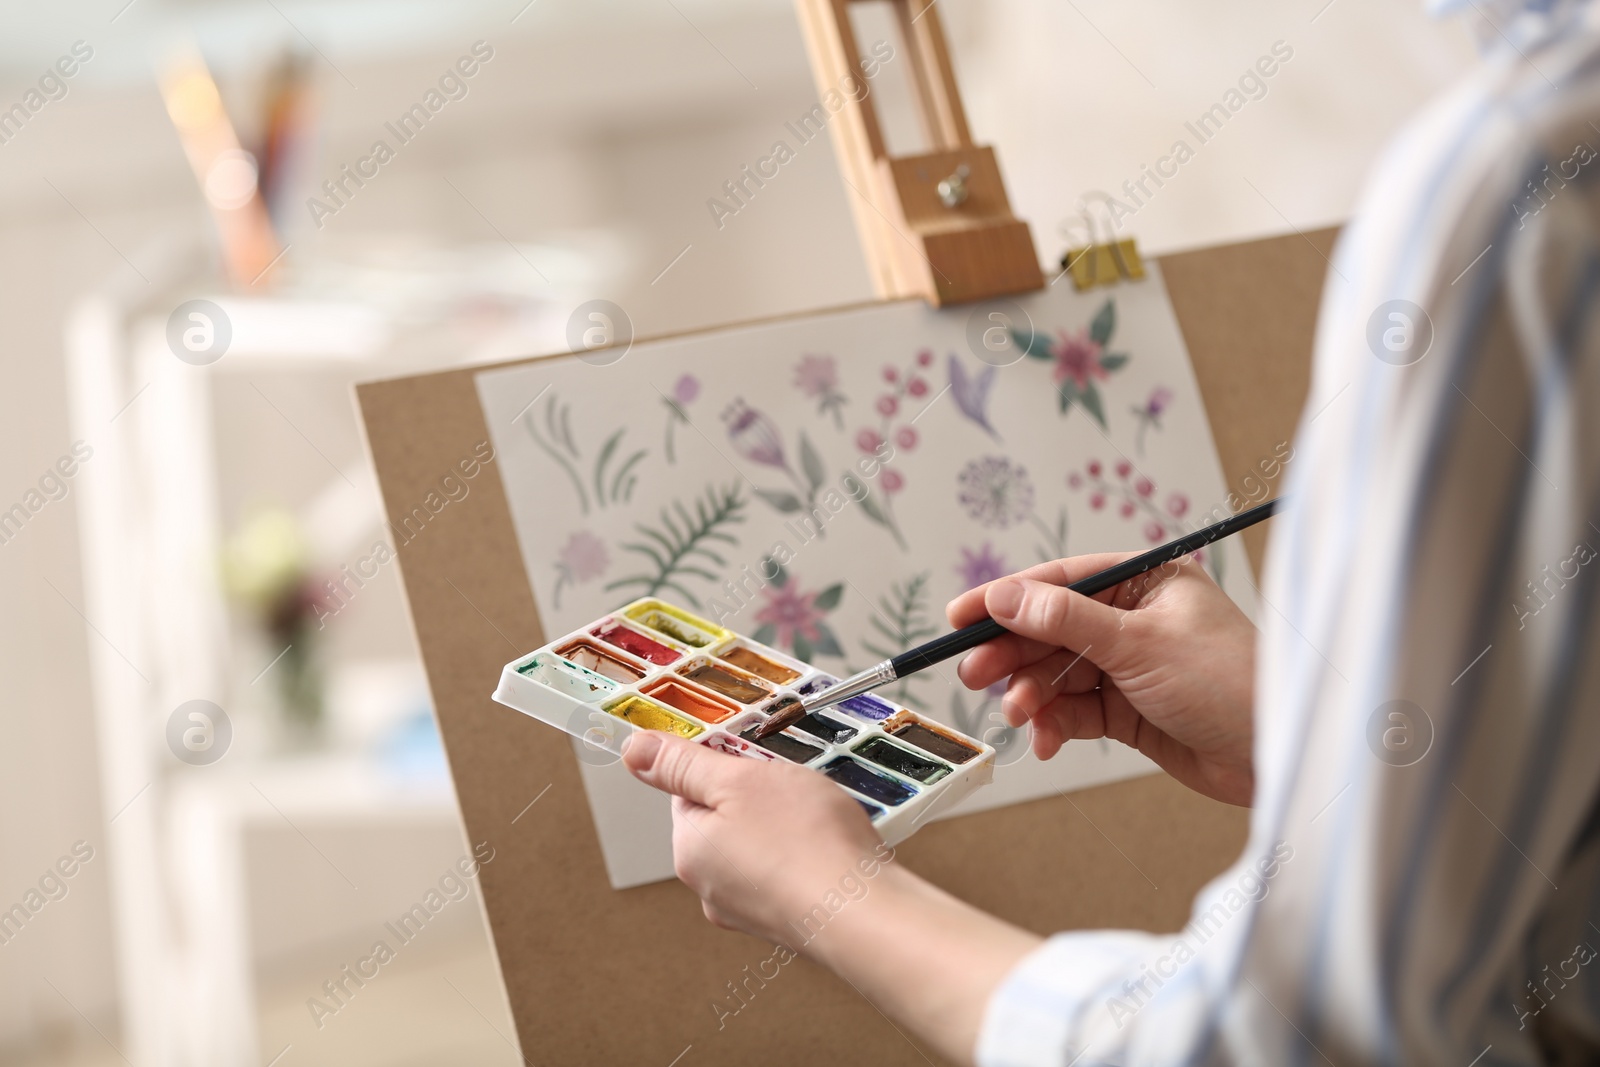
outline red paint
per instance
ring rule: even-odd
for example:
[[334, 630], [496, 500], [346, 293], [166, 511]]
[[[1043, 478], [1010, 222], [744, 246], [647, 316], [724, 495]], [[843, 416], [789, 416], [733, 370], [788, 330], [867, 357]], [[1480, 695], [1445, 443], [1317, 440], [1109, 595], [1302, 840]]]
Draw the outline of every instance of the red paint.
[[681, 657], [679, 652], [613, 621], [609, 626], [603, 624], [591, 632], [597, 637], [604, 641], [657, 665], [671, 664]]

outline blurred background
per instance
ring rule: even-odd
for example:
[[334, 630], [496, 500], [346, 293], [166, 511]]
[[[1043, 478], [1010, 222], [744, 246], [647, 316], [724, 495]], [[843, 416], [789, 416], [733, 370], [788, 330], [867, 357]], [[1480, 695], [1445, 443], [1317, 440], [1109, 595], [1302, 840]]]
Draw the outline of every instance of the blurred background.
[[[0, 43], [0, 627], [6, 739], [0, 750], [0, 1033], [0, 1064], [514, 1064], [520, 1061], [473, 880], [443, 880], [468, 856], [350, 393], [354, 381], [564, 349], [567, 315], [592, 297], [621, 304], [640, 336], [867, 299], [872, 295], [830, 145], [813, 141], [733, 217], [716, 218], [706, 203], [818, 100], [790, 0], [74, 0], [48, 5], [6, 0]], [[1121, 226], [1148, 254], [1338, 223], [1349, 214], [1368, 164], [1408, 115], [1473, 62], [1471, 27], [1427, 22], [1415, 0], [940, 0], [975, 139], [996, 146], [1014, 206], [1049, 266], [1061, 257], [1085, 193], [1124, 190], [1276, 44], [1277, 73]], [[385, 930], [432, 890], [443, 903], [408, 940]], [[381, 937], [403, 946], [364, 984], [347, 977]]]

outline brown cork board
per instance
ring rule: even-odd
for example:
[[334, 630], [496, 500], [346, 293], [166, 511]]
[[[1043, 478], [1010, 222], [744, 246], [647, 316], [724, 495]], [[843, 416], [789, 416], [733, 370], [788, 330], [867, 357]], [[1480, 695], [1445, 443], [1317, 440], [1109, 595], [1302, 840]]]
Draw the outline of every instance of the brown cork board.
[[[633, 1063], [689, 1066], [842, 1062], [913, 1066], [934, 1060], [851, 989], [805, 959], [787, 964], [721, 1025], [713, 1006], [773, 952], [755, 939], [711, 927], [691, 892], [675, 881], [618, 891], [610, 889], [573, 753], [565, 735], [493, 702], [489, 697], [503, 663], [544, 643], [498, 472], [490, 465], [469, 481], [469, 495], [448, 503], [398, 546], [402, 579], [470, 842], [489, 842], [496, 854], [480, 875], [487, 916], [523, 1054], [534, 1065]], [[898, 861], [974, 904], [1037, 932], [1100, 926], [1177, 930], [1185, 920], [1193, 893], [1235, 857], [1245, 838], [1246, 812], [1197, 797], [1160, 774], [932, 824], [897, 849]], [[1315, 312], [1334, 232], [1324, 231], [1169, 256], [1161, 264], [1196, 369], [1230, 487], [1243, 494], [1262, 460], [1290, 438], [1306, 394]], [[488, 437], [473, 381], [479, 367], [360, 385], [356, 393], [388, 515], [395, 529], [441, 485]], [[1248, 546], [1258, 568], [1263, 539]]]

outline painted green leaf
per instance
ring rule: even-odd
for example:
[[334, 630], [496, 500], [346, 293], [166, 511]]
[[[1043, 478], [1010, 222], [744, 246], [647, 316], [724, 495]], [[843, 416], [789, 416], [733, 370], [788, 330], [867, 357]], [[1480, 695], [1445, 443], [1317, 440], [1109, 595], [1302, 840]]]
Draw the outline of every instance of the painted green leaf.
[[1100, 367], [1109, 372], [1119, 370], [1127, 363], [1130, 357], [1122, 352], [1103, 355], [1100, 360]]
[[812, 659], [813, 651], [811, 643], [801, 631], [795, 630], [793, 640], [793, 654], [802, 661], [808, 662]]
[[821, 486], [826, 476], [823, 461], [803, 431], [800, 435], [800, 454], [802, 466], [809, 485], [814, 490]]
[[1108, 299], [1090, 323], [1090, 336], [1097, 343], [1103, 346], [1108, 343], [1114, 331], [1116, 319], [1114, 300]]
[[1048, 340], [1042, 332], [1036, 330], [1026, 333], [1014, 329], [1009, 331], [1012, 339], [1016, 346], [1028, 356], [1035, 359], [1046, 360], [1052, 358]]
[[774, 625], [770, 623], [763, 624], [751, 635], [756, 642], [764, 644], [772, 645], [776, 637], [776, 629]]
[[843, 583], [837, 583], [821, 591], [814, 600], [814, 606], [820, 611], [831, 611], [838, 605], [842, 597]]
[[1079, 404], [1100, 424], [1103, 429], [1108, 428], [1098, 388], [1095, 384], [1091, 383], [1079, 396]]
[[781, 589], [788, 583], [788, 577], [785, 569], [774, 561], [775, 572], [769, 580], [771, 585], [775, 588]]
[[1061, 414], [1066, 414], [1073, 403], [1079, 399], [1079, 392], [1073, 380], [1069, 378], [1060, 383], [1057, 390]]
[[783, 513], [793, 513], [803, 510], [803, 503], [795, 494], [784, 491], [765, 489], [755, 489], [756, 494], [774, 508]]
[[[815, 644], [815, 653], [837, 657], [842, 657], [844, 652], [831, 628], [819, 621], [816, 625], [818, 638]], [[797, 635], [796, 643], [798, 644], [800, 639]], [[804, 659], [809, 657], [800, 657]]]

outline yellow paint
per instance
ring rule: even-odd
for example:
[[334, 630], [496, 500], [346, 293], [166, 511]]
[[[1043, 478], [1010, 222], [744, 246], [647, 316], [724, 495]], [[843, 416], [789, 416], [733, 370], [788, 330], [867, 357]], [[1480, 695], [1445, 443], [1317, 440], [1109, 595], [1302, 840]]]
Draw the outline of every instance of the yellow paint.
[[703, 732], [703, 728], [675, 714], [661, 705], [637, 696], [628, 696], [605, 706], [606, 711], [643, 729], [667, 732], [686, 738], [692, 738]]
[[[627, 618], [684, 643], [703, 648], [734, 636], [731, 632], [678, 607], [656, 599], [646, 599], [629, 606], [624, 613]], [[670, 624], [675, 621], [684, 624], [704, 633], [709, 640], [704, 641], [690, 640]]]

